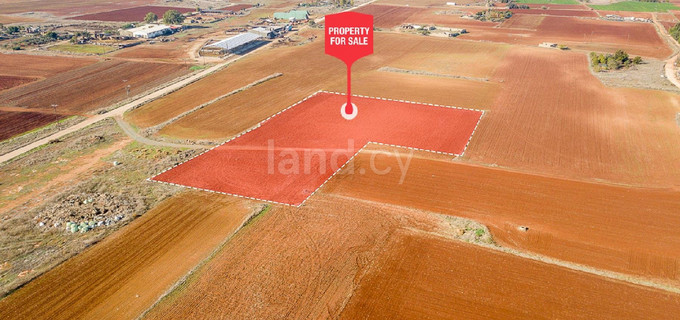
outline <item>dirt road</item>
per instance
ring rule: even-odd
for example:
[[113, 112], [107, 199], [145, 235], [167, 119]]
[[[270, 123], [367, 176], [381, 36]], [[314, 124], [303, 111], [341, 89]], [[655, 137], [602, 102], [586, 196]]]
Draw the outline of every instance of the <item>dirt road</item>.
[[84, 121], [58, 132], [8, 153], [0, 156], [0, 164], [10, 160], [20, 155], [33, 149], [48, 143], [53, 140], [58, 139], [105, 119], [111, 117], [120, 117], [127, 111], [154, 100], [190, 84], [225, 67], [230, 64], [243, 58], [256, 51], [255, 50], [249, 53], [211, 67], [197, 73], [170, 85], [157, 90], [115, 109], [105, 113], [91, 117]]
[[669, 59], [665, 60], [665, 75], [667, 79], [677, 87], [680, 88], [680, 82], [677, 78], [675, 70], [675, 64], [680, 54], [680, 49], [678, 44], [674, 38], [672, 38], [663, 25], [658, 21], [657, 15], [656, 13], [652, 15], [653, 19], [653, 22], [657, 28], [661, 36], [666, 38], [669, 43], [673, 49], [674, 53]]

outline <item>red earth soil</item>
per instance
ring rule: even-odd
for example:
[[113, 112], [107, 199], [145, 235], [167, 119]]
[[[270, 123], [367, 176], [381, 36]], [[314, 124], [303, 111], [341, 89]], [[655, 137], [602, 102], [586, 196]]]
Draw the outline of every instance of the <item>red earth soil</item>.
[[0, 93], [0, 105], [38, 109], [50, 108], [51, 104], [57, 104], [59, 112], [71, 114], [83, 114], [112, 104], [127, 98], [126, 86], [130, 84], [130, 97], [134, 96], [179, 76], [189, 72], [187, 68], [180, 64], [138, 62], [119, 60], [109, 60], [90, 65], [83, 68], [62, 73], [40, 81]]
[[143, 21], [146, 14], [153, 11], [159, 18], [162, 18], [164, 13], [169, 10], [175, 10], [181, 13], [194, 12], [195, 8], [172, 7], [160, 6], [141, 6], [139, 7], [129, 8], [97, 13], [78, 16], [69, 18], [69, 19], [78, 20], [105, 21], [111, 21], [128, 22]]
[[71, 258], [22, 287], [0, 301], [0, 319], [135, 319], [146, 309], [225, 240], [229, 238], [251, 215], [262, 208], [258, 205], [238, 199], [200, 192], [184, 192], [164, 201], [132, 222], [76, 256]]
[[652, 187], [680, 187], [680, 136], [675, 118], [680, 109], [680, 95], [662, 91], [606, 87], [590, 73], [586, 54], [573, 52], [538, 48], [514, 48], [508, 53], [492, 78], [503, 82], [504, 86], [482, 122], [466, 154], [474, 162], [573, 179], [582, 179]]
[[510, 11], [514, 14], [536, 14], [540, 15], [561, 16], [584, 17], [598, 17], [594, 11], [578, 10], [564, 10], [546, 9], [548, 10], [540, 9], [511, 9]]
[[378, 260], [376, 268], [372, 268], [362, 280], [341, 314], [339, 319], [663, 319], [680, 311], [680, 295], [653, 289], [641, 287], [507, 254], [461, 242], [422, 233], [405, 231], [401, 229], [392, 237], [389, 246]]
[[12, 76], [4, 75], [0, 75], [0, 91], [4, 90], [18, 86], [35, 81], [36, 80], [38, 79], [30, 77]]
[[114, 1], [108, 0], [62, 0], [58, 1], [50, 0], [4, 0], [0, 2], [0, 12], [5, 13], [37, 12], [35, 11], [45, 12], [49, 12], [57, 16], [63, 16], [80, 15], [88, 13], [107, 11], [115, 9], [120, 9], [149, 4], [155, 2], [155, 0], [118, 0]]
[[405, 23], [412, 16], [426, 9], [401, 6], [377, 5], [371, 4], [354, 10], [356, 12], [373, 15], [374, 17], [374, 26], [382, 28], [391, 28]]
[[657, 58], [665, 58], [672, 52], [665, 41], [660, 37], [652, 24], [582, 19], [571, 17], [564, 17], [546, 16], [538, 27], [536, 31], [498, 28], [478, 27], [472, 26], [468, 27], [470, 33], [459, 36], [464, 39], [494, 41], [515, 44], [537, 45], [545, 41], [566, 44], [570, 47], [578, 49], [613, 52], [622, 48], [631, 54]]
[[222, 10], [235, 12], [240, 11], [246, 9], [252, 8], [254, 6], [250, 4], [235, 4], [237, 5], [233, 5], [218, 9], [218, 10]]
[[375, 142], [416, 148], [452, 154], [462, 154], [483, 112], [479, 111], [357, 97], [352, 100], [359, 107], [359, 116], [350, 122], [340, 116], [340, 107], [346, 100], [345, 96], [331, 93], [318, 93], [301, 103], [266, 121], [255, 129], [228, 142], [204, 154], [153, 178], [154, 180], [288, 204], [299, 205], [330, 177], [360, 149], [369, 142]]
[[[680, 216], [680, 192], [667, 189], [635, 188], [577, 181], [457, 163], [445, 159], [435, 160], [414, 155], [407, 170], [401, 170], [399, 164], [408, 161], [408, 154], [380, 153], [367, 148], [353, 158], [352, 172], [341, 171], [322, 188], [320, 192], [387, 204], [391, 204], [472, 219], [488, 226], [495, 240], [505, 245], [563, 260], [607, 270], [653, 278], [676, 285], [680, 284]], [[370, 167], [393, 168], [388, 174], [376, 174]], [[528, 226], [528, 231], [517, 230], [521, 226]]]
[[33, 112], [18, 112], [0, 111], [0, 141], [22, 133], [45, 125], [57, 120], [64, 118], [64, 115]]
[[[0, 54], [0, 75], [11, 76], [29, 77], [46, 78], [67, 71], [79, 68], [93, 63], [98, 60], [94, 58], [83, 58], [52, 56], [46, 56], [26, 54]], [[21, 69], [16, 67], [21, 65]]]
[[543, 22], [544, 16], [534, 15], [515, 14], [511, 18], [504, 21], [500, 26], [501, 28], [521, 29], [536, 30], [541, 23]]

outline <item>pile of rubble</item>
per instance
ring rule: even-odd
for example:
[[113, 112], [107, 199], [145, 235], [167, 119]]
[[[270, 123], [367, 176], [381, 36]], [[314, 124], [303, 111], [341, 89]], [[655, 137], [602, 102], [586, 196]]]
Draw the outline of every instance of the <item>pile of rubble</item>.
[[47, 208], [34, 217], [35, 222], [39, 228], [48, 229], [65, 228], [66, 231], [73, 232], [86, 232], [95, 228], [110, 225], [131, 217], [137, 212], [140, 212], [145, 205], [142, 199], [130, 197], [123, 194], [119, 194], [115, 195], [111, 194], [81, 193], [82, 194], [72, 194], [67, 196], [55, 205]]

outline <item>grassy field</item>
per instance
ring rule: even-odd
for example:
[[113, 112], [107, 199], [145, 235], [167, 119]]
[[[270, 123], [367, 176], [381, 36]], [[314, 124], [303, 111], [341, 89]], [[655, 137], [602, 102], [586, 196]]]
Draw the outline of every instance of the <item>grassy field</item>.
[[552, 4], [571, 5], [575, 5], [580, 3], [575, 0], [518, 0], [514, 1], [517, 3], [530, 4]]
[[607, 5], [591, 5], [589, 6], [597, 10], [618, 11], [624, 11], [647, 12], [664, 12], [668, 10], [680, 10], [680, 7], [670, 3], [650, 2], [626, 1]]
[[56, 51], [69, 52], [78, 53], [101, 54], [109, 53], [116, 50], [116, 48], [110, 46], [92, 45], [86, 44], [82, 45], [68, 44], [62, 44], [60, 45], [56, 45], [49, 47], [49, 50]]

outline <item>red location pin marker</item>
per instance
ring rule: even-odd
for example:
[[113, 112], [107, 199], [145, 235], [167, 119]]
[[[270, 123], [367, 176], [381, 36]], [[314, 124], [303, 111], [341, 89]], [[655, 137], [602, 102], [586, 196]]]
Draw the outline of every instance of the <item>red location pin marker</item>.
[[358, 109], [351, 101], [351, 66], [357, 60], [373, 53], [373, 16], [354, 12], [344, 12], [325, 16], [325, 53], [335, 57], [345, 62], [347, 69], [347, 103], [341, 107], [341, 113], [344, 118], [348, 120], [354, 119], [358, 113]]

